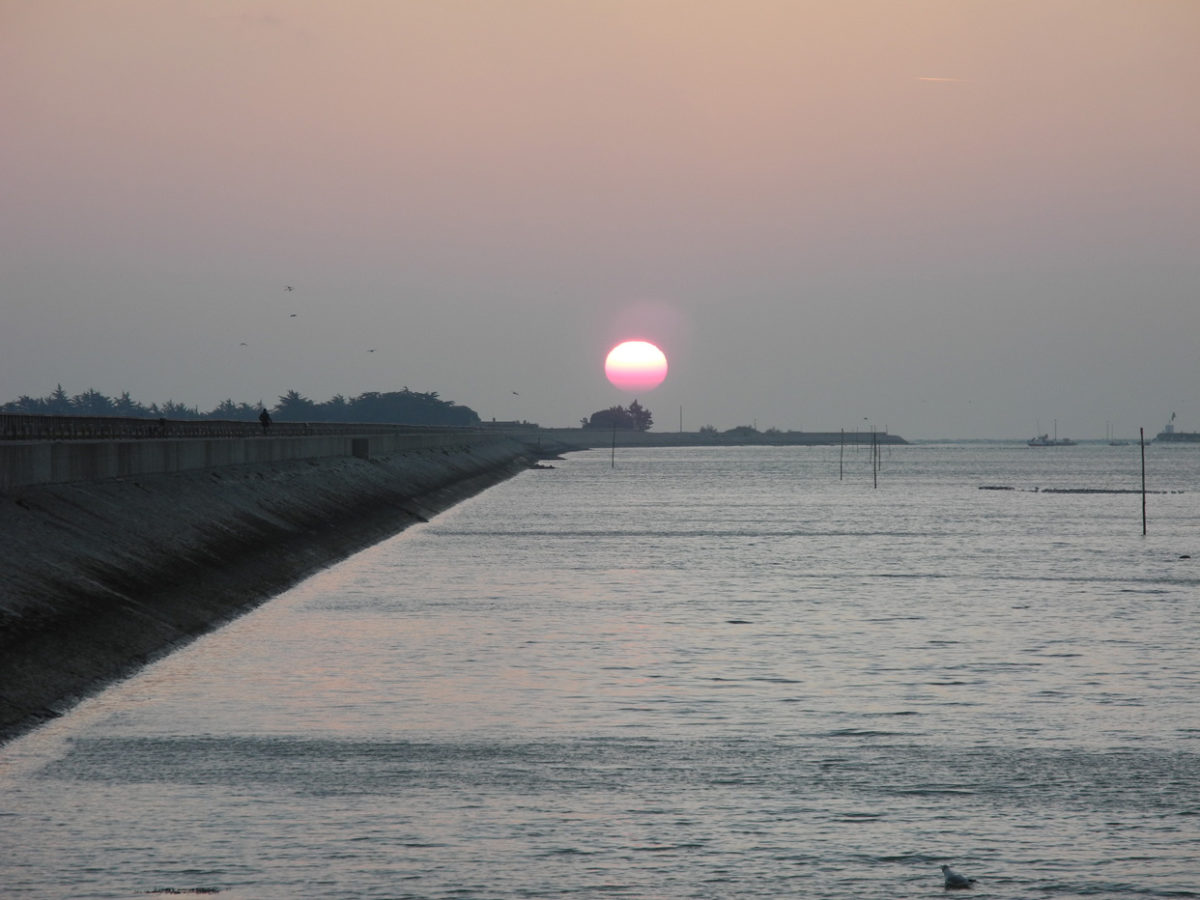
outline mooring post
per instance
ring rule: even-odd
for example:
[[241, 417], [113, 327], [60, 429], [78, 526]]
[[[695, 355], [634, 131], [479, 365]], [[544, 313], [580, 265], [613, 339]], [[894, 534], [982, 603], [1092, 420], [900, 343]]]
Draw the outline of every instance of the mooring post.
[[878, 485], [878, 461], [879, 463], [878, 448], [875, 428], [873, 425], [871, 436], [872, 437], [871, 450], [873, 470], [873, 487], [877, 489]]
[[1147, 535], [1146, 504], [1145, 462], [1145, 448], [1144, 427], [1139, 428], [1141, 452], [1141, 481], [1142, 503], [1142, 514], [1143, 536]]

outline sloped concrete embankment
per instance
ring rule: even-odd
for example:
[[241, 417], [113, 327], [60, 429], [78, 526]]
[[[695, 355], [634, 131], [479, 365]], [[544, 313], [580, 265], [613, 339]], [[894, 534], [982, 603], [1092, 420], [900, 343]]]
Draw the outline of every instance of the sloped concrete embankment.
[[430, 516], [530, 466], [524, 446], [511, 440], [435, 444], [368, 459], [350, 455], [270, 461], [84, 481], [6, 487], [0, 501], [0, 742], [58, 714], [93, 691], [281, 592], [316, 571]]

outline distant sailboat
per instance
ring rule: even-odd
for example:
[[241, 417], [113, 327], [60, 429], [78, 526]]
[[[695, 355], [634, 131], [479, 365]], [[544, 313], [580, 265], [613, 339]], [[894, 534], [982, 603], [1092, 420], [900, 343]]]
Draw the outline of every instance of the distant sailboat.
[[1112, 431], [1111, 423], [1106, 423], [1106, 427], [1108, 442], [1109, 446], [1127, 446], [1129, 442], [1116, 439]]

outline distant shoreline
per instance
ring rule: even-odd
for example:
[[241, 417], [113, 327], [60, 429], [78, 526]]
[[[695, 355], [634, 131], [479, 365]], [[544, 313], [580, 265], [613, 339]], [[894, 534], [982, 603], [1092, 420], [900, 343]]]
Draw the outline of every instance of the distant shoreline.
[[597, 428], [548, 428], [517, 423], [488, 423], [485, 427], [501, 430], [528, 444], [541, 440], [545, 445], [560, 444], [571, 449], [603, 448], [613, 446], [624, 447], [781, 446], [870, 446], [873, 439], [877, 444], [902, 445], [910, 443], [899, 435], [882, 432], [809, 432], [798, 431], [752, 432], [643, 432]]

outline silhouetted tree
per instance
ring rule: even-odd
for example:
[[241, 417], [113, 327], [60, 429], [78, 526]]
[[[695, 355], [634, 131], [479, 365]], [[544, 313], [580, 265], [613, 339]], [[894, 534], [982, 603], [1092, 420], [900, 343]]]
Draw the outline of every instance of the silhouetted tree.
[[629, 406], [629, 413], [633, 421], [635, 429], [639, 431], [648, 431], [653, 424], [652, 416], [649, 410], [644, 407], [635, 399]]
[[265, 407], [261, 399], [256, 403], [249, 403], [244, 401], [238, 402], [235, 418], [238, 420], [243, 420], [256, 419], [260, 410]]
[[760, 433], [757, 429], [749, 425], [744, 425], [725, 430], [722, 434], [733, 438], [750, 439], [758, 437]]
[[32, 398], [27, 395], [21, 395], [17, 401], [10, 402], [3, 407], [4, 410], [9, 412], [35, 414], [43, 412], [44, 400]]
[[628, 409], [618, 405], [593, 413], [589, 418], [581, 420], [582, 427], [589, 428], [619, 429], [645, 431], [649, 429], [653, 423], [650, 411], [634, 400]]
[[[324, 403], [318, 403], [291, 389], [279, 398], [279, 404], [272, 412], [276, 418], [287, 421], [367, 422], [464, 427], [478, 425], [481, 419], [473, 409], [440, 398], [437, 392], [416, 392], [404, 387], [400, 392], [367, 392], [349, 400], [339, 393]], [[209, 418], [244, 420], [256, 420], [262, 404], [236, 403], [229, 397], [207, 413], [170, 400], [161, 406], [155, 403], [146, 406], [133, 400], [125, 391], [115, 401], [93, 388], [70, 398], [60, 383], [48, 397], [38, 398], [22, 395], [18, 400], [0, 405], [0, 412], [57, 415], [113, 415], [186, 419]]]
[[112, 415], [114, 411], [112, 400], [94, 389], [90, 389], [71, 398], [72, 411], [75, 415], [90, 416], [97, 416]]
[[133, 400], [128, 391], [124, 391], [113, 402], [113, 411], [117, 414], [123, 416], [135, 417], [147, 415], [148, 411], [143, 405]]
[[325, 421], [350, 421], [347, 417], [349, 412], [349, 407], [345, 397], [341, 394], [337, 394], [321, 405], [322, 416]]
[[47, 398], [48, 412], [63, 415], [68, 415], [72, 413], [70, 399], [60, 383], [56, 387], [55, 391]]
[[633, 422], [627, 411], [619, 405], [594, 412], [587, 420], [583, 427], [588, 428], [619, 429], [632, 430]]
[[312, 421], [316, 418], [315, 413], [316, 405], [313, 401], [294, 390], [290, 390], [279, 397], [279, 402], [275, 407], [273, 417], [281, 421], [291, 421], [295, 422]]
[[200, 419], [202, 416], [197, 407], [190, 407], [185, 404], [177, 403], [173, 400], [169, 400], [158, 409], [159, 415], [164, 418], [173, 419]]
[[229, 398], [224, 400], [208, 414], [209, 417], [230, 420], [235, 419], [238, 411], [238, 406]]
[[473, 409], [440, 399], [437, 392], [422, 393], [411, 391], [406, 387], [398, 392], [367, 392], [347, 401], [345, 414], [350, 421], [453, 426], [463, 427], [479, 424], [479, 418]]

